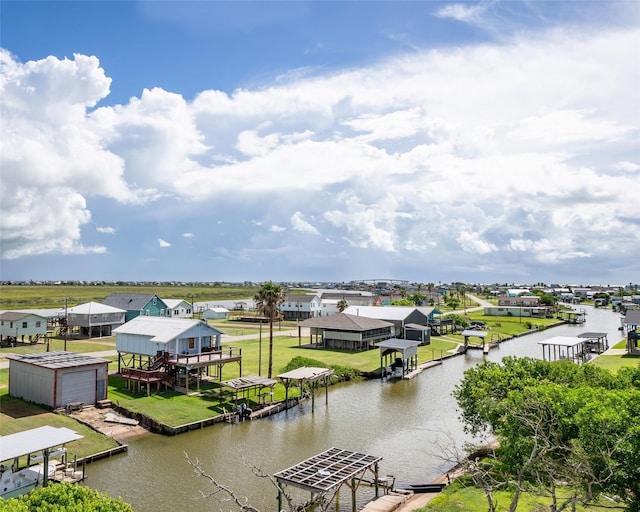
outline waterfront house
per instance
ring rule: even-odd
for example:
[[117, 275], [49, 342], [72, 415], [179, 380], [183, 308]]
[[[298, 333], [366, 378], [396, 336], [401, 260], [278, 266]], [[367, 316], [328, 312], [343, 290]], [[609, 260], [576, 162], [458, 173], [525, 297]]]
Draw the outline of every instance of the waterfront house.
[[4, 341], [14, 342], [19, 341], [25, 342], [25, 337], [30, 342], [37, 342], [39, 338], [45, 336], [47, 332], [47, 318], [43, 316], [28, 312], [12, 311], [5, 311], [0, 314], [0, 338]]
[[53, 408], [65, 407], [71, 404], [94, 404], [98, 401], [107, 398], [107, 392], [108, 360], [71, 352], [59, 351], [9, 355], [9, 395], [26, 401], [44, 405]]
[[213, 367], [215, 374], [221, 379], [222, 365], [232, 361], [242, 362], [240, 349], [227, 348], [224, 352], [221, 347], [221, 337], [223, 333], [202, 320], [144, 316], [138, 316], [113, 331], [116, 336], [116, 349], [118, 353], [118, 372], [127, 380], [146, 384], [149, 393], [149, 384], [155, 383], [159, 385], [163, 383], [175, 386], [184, 386], [188, 393], [190, 376], [196, 377], [198, 388], [203, 371], [210, 376], [209, 368]]
[[333, 315], [307, 319], [299, 324], [299, 342], [301, 342], [301, 328], [309, 328], [309, 342], [317, 347], [345, 350], [367, 350], [373, 348], [377, 342], [391, 338], [393, 326], [390, 322], [342, 313], [337, 313]]
[[404, 336], [406, 325], [413, 324], [426, 326], [433, 322], [436, 309], [432, 307], [392, 306], [349, 306], [344, 312], [346, 314], [387, 321], [394, 325], [393, 336], [400, 338]]
[[138, 316], [149, 316], [162, 317], [169, 316], [168, 311], [168, 306], [156, 294], [140, 293], [113, 293], [102, 301], [103, 304], [117, 308], [122, 309], [126, 311], [125, 322], [127, 322]]
[[502, 305], [500, 306], [494, 306], [484, 307], [484, 315], [489, 316], [503, 316], [523, 318], [553, 318], [553, 309], [546, 306], [510, 306]]
[[67, 314], [67, 326], [72, 329], [77, 327], [80, 331], [80, 334], [88, 337], [105, 336], [111, 336], [112, 329], [124, 324], [126, 311], [122, 309], [95, 302], [88, 302], [68, 309]]

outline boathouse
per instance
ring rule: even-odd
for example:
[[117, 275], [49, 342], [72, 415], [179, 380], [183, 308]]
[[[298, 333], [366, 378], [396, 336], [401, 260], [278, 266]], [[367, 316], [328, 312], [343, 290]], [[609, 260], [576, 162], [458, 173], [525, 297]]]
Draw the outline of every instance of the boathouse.
[[66, 407], [70, 404], [94, 404], [99, 401], [107, 398], [108, 360], [69, 352], [59, 351], [9, 355], [9, 395], [20, 399], [55, 408]]
[[584, 345], [585, 339], [579, 337], [557, 336], [537, 343], [542, 346], [543, 352], [543, 359], [547, 361], [568, 360], [577, 363], [581, 363], [585, 362], [587, 355], [584, 349]]
[[419, 341], [399, 339], [395, 338], [380, 342], [378, 345], [380, 351], [381, 371], [381, 379], [384, 375], [404, 378], [406, 374], [416, 370], [418, 365], [418, 351]]

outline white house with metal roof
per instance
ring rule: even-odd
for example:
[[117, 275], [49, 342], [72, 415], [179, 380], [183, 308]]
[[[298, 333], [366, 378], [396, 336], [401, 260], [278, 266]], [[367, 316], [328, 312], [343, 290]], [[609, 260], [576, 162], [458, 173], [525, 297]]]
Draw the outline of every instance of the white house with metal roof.
[[112, 331], [116, 336], [116, 348], [117, 352], [151, 356], [155, 356], [160, 352], [165, 352], [169, 354], [195, 354], [221, 348], [221, 337], [223, 333], [201, 320], [145, 316], [138, 316]]

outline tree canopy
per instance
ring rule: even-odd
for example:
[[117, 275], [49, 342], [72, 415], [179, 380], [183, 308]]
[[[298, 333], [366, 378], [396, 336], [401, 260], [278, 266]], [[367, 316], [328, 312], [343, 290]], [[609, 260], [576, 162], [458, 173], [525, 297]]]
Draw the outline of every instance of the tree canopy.
[[[511, 511], [516, 509], [518, 491], [525, 485], [535, 485], [553, 498], [554, 510], [561, 510], [570, 503], [590, 501], [602, 493], [615, 494], [629, 504], [629, 511], [640, 512], [640, 367], [620, 369], [616, 374], [592, 365], [579, 365], [566, 361], [549, 362], [528, 358], [507, 357], [500, 363], [486, 362], [467, 371], [454, 392], [466, 431], [475, 435], [495, 436], [499, 443], [496, 454], [495, 472], [500, 474], [503, 481], [516, 487]], [[558, 482], [566, 483], [572, 492], [559, 500], [557, 492]]]
[[0, 499], [0, 510], [5, 512], [133, 512], [133, 507], [120, 498], [114, 499], [106, 494], [87, 487], [66, 483], [51, 483], [46, 487], [38, 488], [25, 495], [7, 500]]

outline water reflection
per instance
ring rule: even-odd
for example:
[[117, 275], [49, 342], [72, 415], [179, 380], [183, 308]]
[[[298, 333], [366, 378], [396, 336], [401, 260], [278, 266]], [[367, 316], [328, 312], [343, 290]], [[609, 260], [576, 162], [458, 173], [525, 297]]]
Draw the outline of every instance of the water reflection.
[[[318, 393], [313, 414], [310, 403], [262, 420], [232, 425], [223, 424], [173, 437], [149, 435], [130, 443], [128, 454], [92, 464], [87, 469], [88, 485], [131, 502], [137, 512], [163, 512], [180, 507], [195, 511], [232, 510], [230, 505], [221, 507], [218, 501], [197, 499], [200, 493], [212, 490], [204, 479], [193, 477], [193, 471], [185, 459], [185, 453], [201, 462], [202, 466], [216, 478], [265, 512], [276, 510], [277, 492], [267, 479], [255, 477], [250, 468], [254, 466], [271, 475], [333, 446], [383, 457], [380, 467], [381, 474], [394, 474], [397, 482], [420, 483], [429, 482], [447, 469], [441, 460], [442, 448], [454, 442], [458, 445], [469, 439], [463, 432], [451, 392], [465, 370], [483, 361], [484, 357], [479, 350], [449, 360], [424, 372], [413, 380], [385, 383], [375, 380], [359, 383], [347, 383], [330, 387], [328, 406], [322, 393]], [[505, 342], [486, 357], [496, 362], [508, 355], [542, 357], [539, 341], [555, 336], [574, 336], [586, 331], [607, 332], [610, 345], [621, 339], [619, 316], [607, 310], [587, 308], [587, 322], [582, 325], [565, 325]], [[350, 497], [341, 497], [341, 510], [351, 510]], [[359, 491], [363, 500], [369, 497]]]

